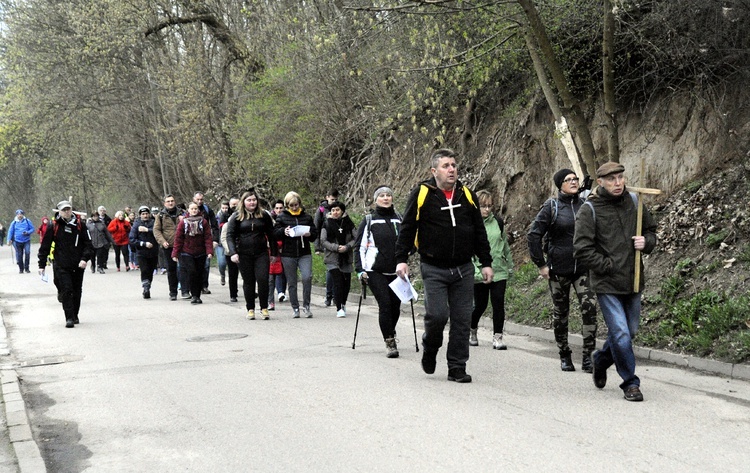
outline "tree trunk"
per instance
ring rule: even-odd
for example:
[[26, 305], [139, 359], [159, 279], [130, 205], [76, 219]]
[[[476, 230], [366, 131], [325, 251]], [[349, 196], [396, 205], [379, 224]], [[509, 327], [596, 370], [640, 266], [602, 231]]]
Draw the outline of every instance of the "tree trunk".
[[533, 34], [539, 47], [539, 52], [546, 68], [551, 76], [563, 104], [562, 111], [574, 133], [574, 137], [578, 140], [579, 150], [585, 163], [586, 174], [592, 175], [597, 167], [596, 155], [588, 125], [581, 109], [578, 101], [573, 95], [568, 86], [567, 81], [561, 66], [557, 59], [533, 0], [517, 0], [525, 13], [531, 33]]
[[617, 111], [614, 86], [613, 55], [614, 53], [614, 33], [615, 25], [613, 7], [610, 0], [604, 0], [604, 17], [602, 63], [603, 61], [603, 98], [607, 129], [609, 160], [619, 162], [620, 157], [618, 123], [617, 122]]

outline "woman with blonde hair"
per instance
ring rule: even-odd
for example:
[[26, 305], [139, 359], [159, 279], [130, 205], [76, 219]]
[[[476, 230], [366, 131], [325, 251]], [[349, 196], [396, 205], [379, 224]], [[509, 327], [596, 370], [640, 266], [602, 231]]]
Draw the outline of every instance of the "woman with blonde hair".
[[[256, 284], [262, 319], [266, 320], [270, 318], [268, 309], [269, 275], [270, 258], [275, 260], [278, 252], [273, 232], [273, 220], [268, 212], [262, 209], [257, 193], [253, 190], [249, 190], [242, 195], [236, 212], [232, 214], [227, 222], [226, 238], [228, 249], [227, 255], [232, 262], [238, 265], [243, 281], [243, 291], [245, 299], [248, 320], [255, 320], [255, 312]], [[269, 260], [269, 247], [271, 252]]]
[[312, 280], [312, 257], [311, 246], [318, 236], [311, 214], [306, 213], [301, 201], [301, 197], [295, 192], [291, 191], [285, 195], [284, 200], [285, 209], [277, 215], [274, 231], [275, 239], [283, 241], [281, 253], [282, 264], [287, 279], [289, 298], [292, 306], [294, 318], [300, 318], [300, 306], [297, 292], [298, 268], [302, 279], [303, 291], [302, 311], [308, 319], [313, 316], [310, 307]]

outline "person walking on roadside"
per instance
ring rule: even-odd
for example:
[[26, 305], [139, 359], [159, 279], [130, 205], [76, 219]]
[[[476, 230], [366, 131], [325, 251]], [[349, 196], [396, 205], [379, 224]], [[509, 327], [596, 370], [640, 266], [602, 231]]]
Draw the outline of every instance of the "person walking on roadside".
[[[239, 266], [226, 257], [228, 286], [229, 286], [230, 302], [234, 303], [238, 302], [238, 288]], [[226, 223], [231, 215], [235, 213], [239, 205], [240, 201], [239, 197], [234, 196], [229, 199], [229, 210], [225, 217], [226, 219], [220, 233], [220, 245], [224, 248], [225, 256], [228, 251], [228, 244], [226, 238], [226, 232], [227, 230]]]
[[[106, 229], [111, 222], [112, 218], [107, 214], [107, 209], [103, 206], [99, 206], [96, 213], [100, 214], [99, 215], [99, 219], [104, 223]], [[108, 269], [108, 261], [109, 251], [105, 252], [107, 253], [102, 253], [103, 259], [97, 257], [97, 262], [100, 267], [104, 269]], [[95, 214], [92, 212], [92, 216]]]
[[274, 224], [271, 215], [262, 209], [257, 193], [253, 190], [248, 190], [241, 196], [239, 208], [232, 214], [227, 223], [227, 245], [229, 249], [227, 254], [230, 260], [238, 265], [243, 278], [243, 288], [248, 320], [255, 320], [255, 309], [256, 285], [262, 319], [266, 320], [270, 318], [268, 307], [269, 281], [269, 261], [278, 259], [278, 248], [273, 234]]
[[[178, 221], [180, 217], [180, 213], [176, 205], [176, 200], [173, 194], [167, 194], [164, 198], [163, 202], [164, 206], [155, 217], [153, 232], [156, 240], [159, 246], [159, 250], [162, 254], [166, 265], [170, 301], [176, 301], [178, 292], [178, 282], [180, 282], [180, 278], [178, 274], [178, 263], [173, 260], [172, 253]], [[186, 283], [180, 284], [182, 291], [182, 297], [186, 299], [191, 297]]]
[[105, 274], [106, 257], [109, 251], [110, 244], [115, 244], [106, 224], [101, 219], [100, 214], [96, 212], [92, 212], [90, 217], [86, 224], [88, 229], [92, 245], [95, 251], [95, 255], [91, 260], [91, 269], [92, 273], [97, 271], [101, 274]]
[[[225, 286], [226, 282], [226, 277], [227, 259], [223, 245], [220, 244], [215, 247], [215, 255], [220, 276], [220, 282], [221, 286]], [[217, 223], [219, 227], [220, 233], [228, 220], [231, 214], [229, 210], [229, 200], [221, 202], [219, 211], [216, 215]]]
[[362, 284], [369, 287], [378, 304], [378, 318], [380, 330], [386, 346], [386, 357], [396, 359], [399, 355], [396, 338], [396, 328], [400, 315], [401, 302], [398, 296], [388, 285], [396, 278], [396, 263], [395, 252], [397, 239], [400, 232], [401, 218], [393, 206], [393, 192], [389, 186], [378, 186], [373, 195], [375, 207], [362, 221], [358, 228], [354, 248], [355, 269]]
[[[313, 218], [318, 237], [319, 237], [323, 226], [330, 211], [330, 207], [332, 203], [338, 200], [339, 192], [336, 188], [329, 190], [325, 197], [325, 200], [321, 201], [315, 213]], [[333, 279], [329, 271], [326, 271], [326, 294], [324, 303], [327, 308], [331, 305], [333, 298], [333, 288], [334, 284]], [[314, 243], [316, 254], [324, 253], [324, 249], [319, 238]]]
[[474, 307], [471, 320], [470, 346], [478, 346], [478, 339], [477, 334], [479, 321], [486, 309], [490, 300], [492, 304], [493, 336], [493, 349], [506, 351], [507, 347], [503, 341], [503, 334], [505, 319], [505, 295], [508, 279], [513, 268], [513, 264], [511, 252], [504, 229], [504, 221], [500, 216], [493, 213], [495, 209], [492, 194], [484, 189], [476, 192], [481, 214], [489, 243], [492, 260], [493, 279], [488, 285], [484, 281], [481, 263], [477, 257], [473, 256], [474, 268]]
[[30, 256], [31, 238], [35, 231], [34, 225], [25, 215], [23, 209], [17, 209], [15, 213], [15, 218], [9, 227], [7, 239], [9, 244], [12, 244], [16, 254], [16, 262], [19, 268], [19, 274], [30, 272], [29, 265]]
[[488, 284], [493, 280], [492, 259], [483, 220], [477, 204], [477, 196], [458, 180], [458, 167], [455, 151], [448, 149], [438, 149], [430, 159], [432, 178], [417, 185], [409, 194], [396, 247], [397, 275], [407, 280], [409, 275], [408, 258], [415, 242], [421, 259], [421, 270], [424, 287], [425, 300], [422, 367], [426, 374], [435, 373], [437, 352], [443, 343], [443, 329], [450, 319], [449, 339], [447, 348], [448, 380], [463, 383], [471, 382], [472, 378], [466, 371], [466, 364], [469, 358], [469, 338], [473, 298], [474, 266], [471, 259], [475, 254], [478, 258], [484, 283]]
[[151, 216], [151, 211], [148, 206], [143, 205], [139, 207], [138, 216], [132, 226], [129, 238], [130, 243], [136, 247], [138, 265], [140, 270], [143, 299], [151, 299], [150, 290], [152, 283], [154, 271], [158, 263], [158, 255], [159, 247], [153, 232], [154, 224], [154, 220]]
[[6, 234], [7, 236], [7, 231], [5, 227], [0, 222], [0, 246], [4, 246], [5, 242]]
[[581, 370], [588, 373], [592, 372], [591, 354], [595, 348], [597, 329], [597, 305], [594, 291], [590, 287], [589, 271], [585, 264], [574, 257], [573, 239], [575, 230], [575, 216], [585, 201], [577, 174], [572, 170], [565, 168], [554, 173], [553, 180], [558, 190], [557, 196], [549, 199], [543, 204], [532, 225], [527, 237], [529, 252], [532, 260], [539, 269], [539, 273], [548, 283], [553, 305], [553, 329], [559, 353], [562, 371], [575, 371], [568, 340], [570, 305], [570, 291], [572, 287], [578, 298], [581, 311], [583, 344]]
[[191, 304], [202, 304], [201, 296], [204, 278], [203, 273], [206, 267], [205, 260], [211, 258], [213, 254], [213, 240], [209, 223], [200, 213], [199, 207], [194, 201], [188, 205], [188, 216], [181, 218], [178, 222], [174, 238], [174, 245], [170, 257], [173, 262], [179, 261], [181, 280], [189, 285], [191, 297]]
[[[294, 318], [300, 318], [300, 305], [297, 292], [298, 268], [300, 273], [303, 288], [302, 313], [308, 318], [314, 317], [310, 308], [312, 285], [312, 254], [311, 247], [317, 236], [317, 231], [314, 225], [313, 218], [307, 213], [302, 205], [301, 197], [295, 192], [291, 191], [285, 195], [284, 202], [286, 209], [278, 215], [274, 229], [274, 236], [276, 240], [282, 240], [282, 263], [288, 284], [288, 291]], [[300, 227], [306, 227], [310, 228], [304, 234], [298, 234], [295, 229], [299, 231]]]
[[114, 217], [107, 227], [112, 237], [114, 244], [115, 261], [118, 273], [121, 269], [121, 255], [125, 268], [126, 272], [130, 270], [129, 261], [129, 253], [128, 249], [129, 239], [128, 239], [131, 227], [131, 223], [127, 220], [123, 211], [117, 211]]
[[577, 213], [573, 243], [574, 247], [574, 256], [589, 268], [592, 288], [595, 292], [608, 329], [608, 335], [602, 349], [592, 354], [593, 382], [597, 388], [604, 389], [607, 379], [606, 371], [613, 363], [622, 380], [620, 387], [624, 393], [624, 398], [629, 401], [643, 401], [643, 395], [640, 389], [640, 380], [635, 373], [636, 363], [632, 341], [639, 327], [642, 291], [644, 287], [643, 264], [641, 259], [639, 287], [634, 289], [636, 251], [651, 253], [656, 245], [656, 225], [648, 209], [644, 205], [642, 220], [642, 236], [637, 235], [637, 196], [628, 192], [624, 175], [625, 168], [621, 163], [607, 162], [596, 170], [598, 186]]
[[321, 229], [320, 241], [324, 251], [324, 263], [333, 280], [333, 296], [337, 311], [337, 317], [341, 318], [346, 317], [346, 304], [351, 286], [351, 277], [353, 270], [353, 250], [356, 238], [356, 228], [352, 220], [346, 213], [346, 208], [344, 203], [335, 200], [330, 206], [330, 212]]
[[[203, 192], [195, 192], [192, 201], [198, 205], [200, 215], [208, 221], [210, 225], [214, 248], [218, 247], [220, 240], [220, 232], [217, 219], [213, 210], [205, 203]], [[211, 259], [207, 257], [205, 271], [203, 274], [204, 279], [202, 285], [202, 294], [211, 294], [209, 287], [210, 263]]]
[[54, 243], [53, 280], [58, 292], [58, 299], [62, 304], [66, 321], [66, 328], [72, 328], [79, 323], [79, 314], [82, 292], [83, 280], [88, 261], [93, 257], [94, 251], [87, 229], [79, 215], [74, 214], [71, 203], [67, 201], [60, 201], [57, 206], [58, 215], [49, 223], [38, 252], [38, 260], [39, 274], [46, 279], [46, 264]]
[[[286, 279], [280, 257], [269, 264], [269, 310], [275, 310], [275, 304], [274, 289], [276, 290], [278, 301], [283, 302], [286, 298]], [[283, 200], [276, 200], [271, 215], [274, 221], [274, 226], [277, 217], [284, 209], [284, 205]], [[282, 242], [277, 240], [278, 253], [281, 253]]]

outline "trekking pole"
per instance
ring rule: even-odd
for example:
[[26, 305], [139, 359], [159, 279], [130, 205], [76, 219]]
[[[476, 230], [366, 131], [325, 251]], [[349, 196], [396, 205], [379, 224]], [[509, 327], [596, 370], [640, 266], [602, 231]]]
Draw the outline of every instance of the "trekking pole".
[[356, 338], [361, 309], [362, 301], [366, 296], [366, 282], [361, 281], [362, 286], [362, 290], [360, 296], [358, 306], [357, 316], [355, 326], [354, 339], [353, 337], [352, 349], [355, 349]]
[[413, 324], [414, 332], [415, 346], [416, 352], [419, 352], [418, 342], [417, 341], [416, 326], [414, 309], [413, 304], [413, 299], [410, 300], [411, 309]]

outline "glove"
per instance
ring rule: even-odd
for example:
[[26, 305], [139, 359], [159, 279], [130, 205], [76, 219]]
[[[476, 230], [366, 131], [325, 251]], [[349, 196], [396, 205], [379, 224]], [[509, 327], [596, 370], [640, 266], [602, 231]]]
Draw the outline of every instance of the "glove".
[[366, 284], [368, 280], [368, 277], [367, 272], [363, 272], [365, 271], [358, 273], [358, 277], [360, 281], [362, 284]]

